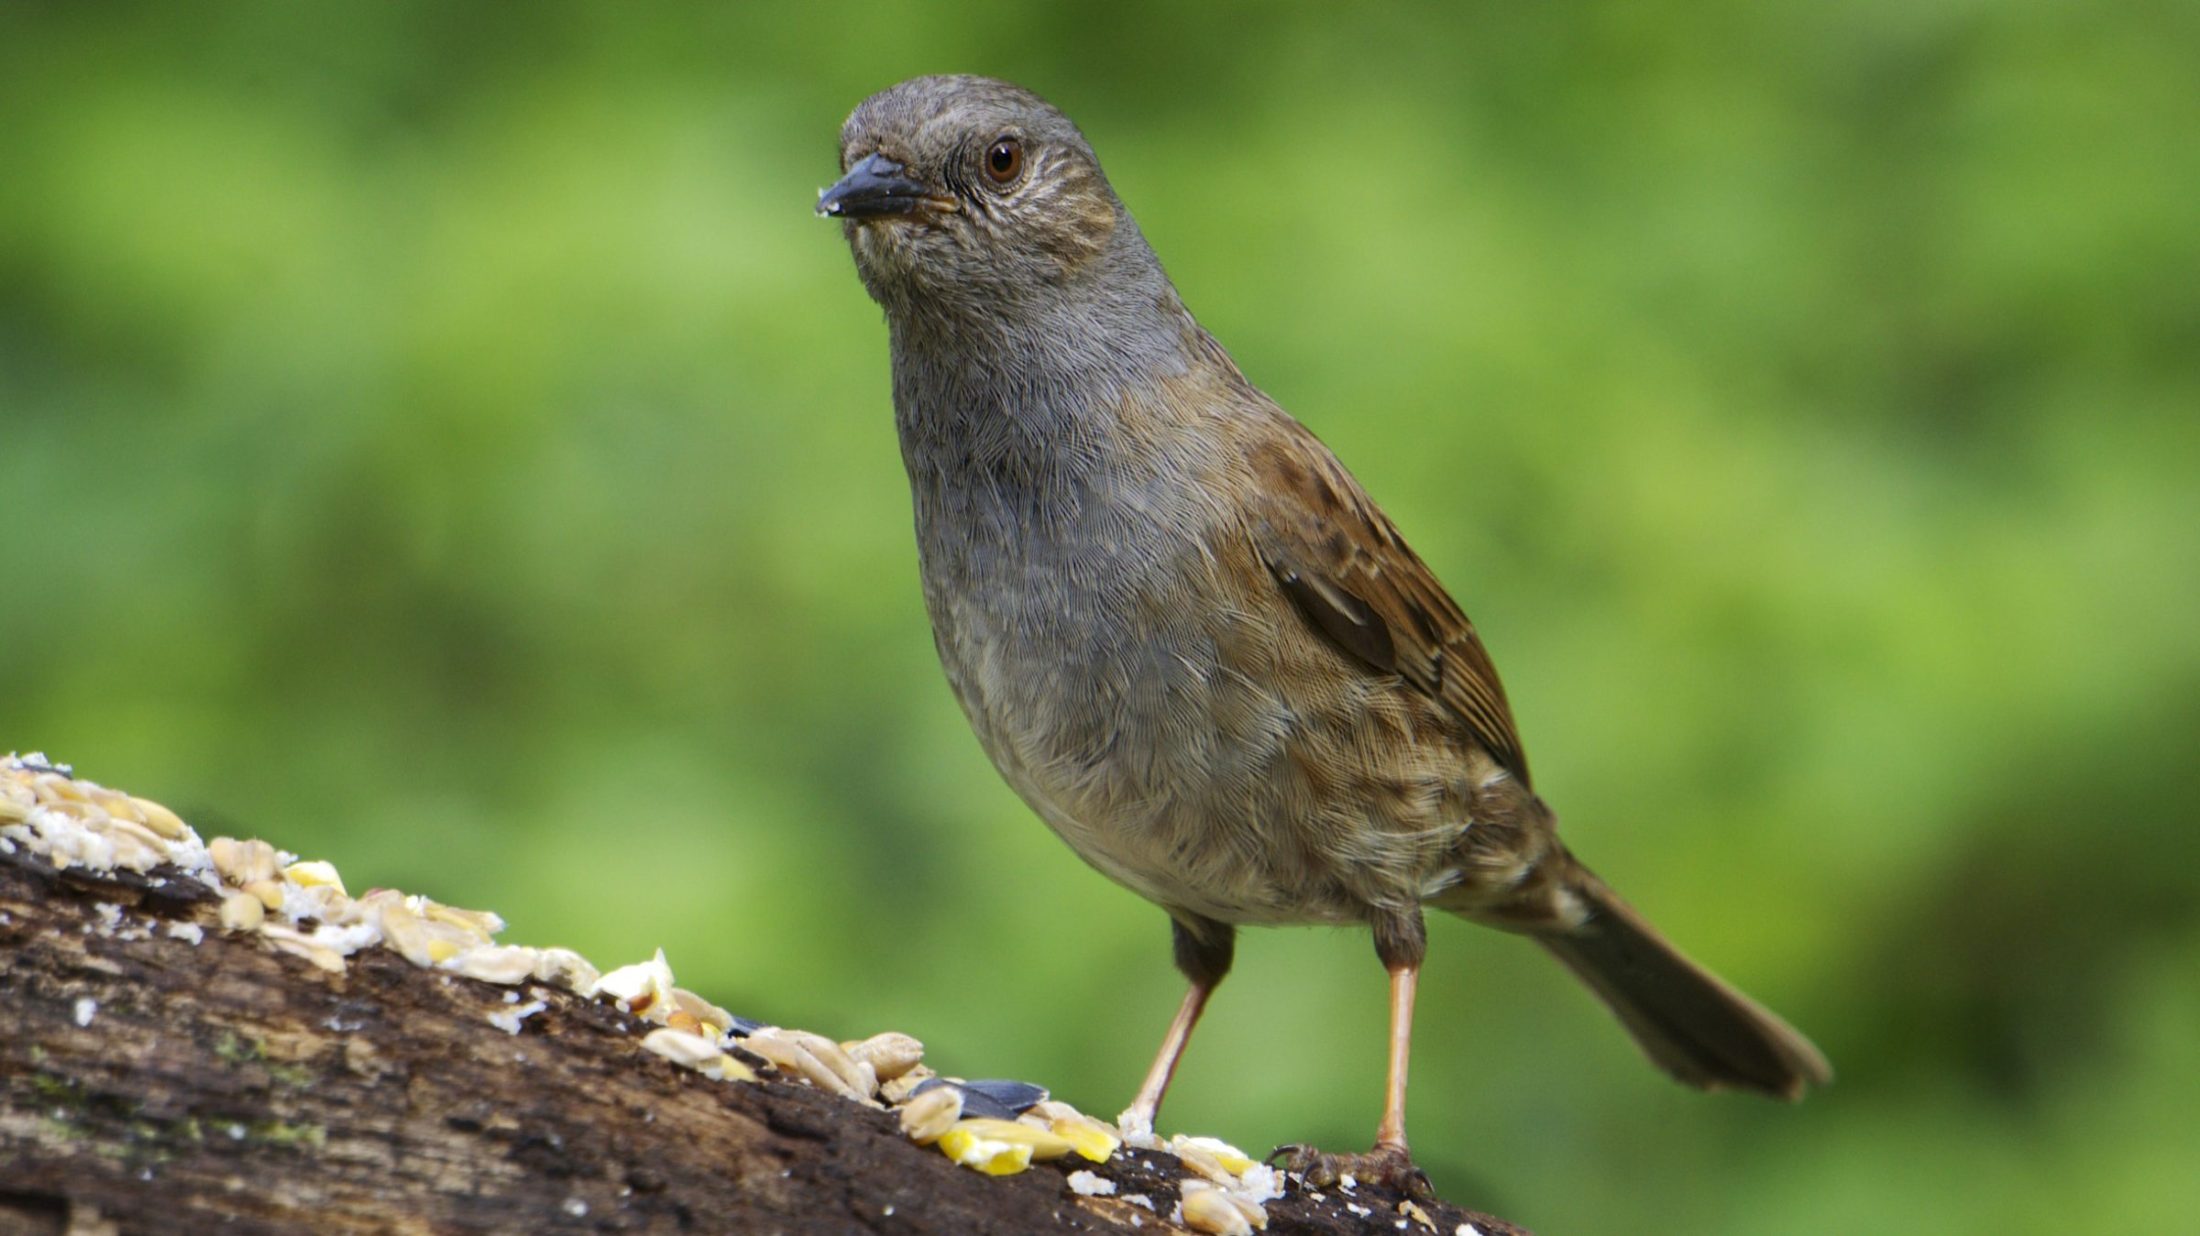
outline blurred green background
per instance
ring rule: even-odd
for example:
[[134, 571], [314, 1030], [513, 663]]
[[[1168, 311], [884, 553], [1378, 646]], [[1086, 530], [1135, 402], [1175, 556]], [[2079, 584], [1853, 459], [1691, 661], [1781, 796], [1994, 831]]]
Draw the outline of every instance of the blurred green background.
[[[1656, 1075], [1558, 966], [1516, 939], [1435, 923], [1414, 1072], [1414, 1143], [1446, 1193], [1549, 1232], [2157, 1231], [2200, 1206], [2200, 773], [2200, 6], [1725, 3], [1336, 9], [1239, 6], [18, 5], [0, 8], [0, 748], [43, 749], [94, 777], [340, 866], [348, 878], [503, 911], [518, 942], [574, 945], [608, 966], [664, 946], [683, 981], [750, 1015], [838, 1034], [915, 1032], [948, 1072], [1028, 1077], [1103, 1115], [1125, 1103], [1179, 994], [1161, 914], [1082, 867], [997, 781], [939, 678], [919, 601], [881, 327], [835, 228], [809, 216], [843, 116], [865, 94], [920, 71], [988, 71], [1034, 86], [1079, 119], [1193, 307], [1253, 377], [1338, 448], [1475, 616], [1506, 675], [1539, 779], [1578, 849], [1683, 944], [1815, 1035], [1842, 1078], [1798, 1109], [1687, 1092]], [[1382, 1081], [1383, 975], [1362, 932], [1256, 931], [1192, 1050], [1163, 1124], [1241, 1143], [1366, 1144]]]

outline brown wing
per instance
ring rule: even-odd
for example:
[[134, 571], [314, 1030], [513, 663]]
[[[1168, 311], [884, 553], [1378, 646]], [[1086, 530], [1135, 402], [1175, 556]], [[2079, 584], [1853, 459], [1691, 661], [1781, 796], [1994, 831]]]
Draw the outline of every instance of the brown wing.
[[1258, 486], [1256, 540], [1263, 561], [1306, 621], [1349, 655], [1378, 672], [1395, 674], [1443, 705], [1469, 727], [1475, 738], [1525, 785], [1530, 781], [1527, 766], [1498, 675], [1471, 622], [1337, 458], [1303, 427], [1278, 412], [1276, 434], [1266, 434], [1248, 453]]

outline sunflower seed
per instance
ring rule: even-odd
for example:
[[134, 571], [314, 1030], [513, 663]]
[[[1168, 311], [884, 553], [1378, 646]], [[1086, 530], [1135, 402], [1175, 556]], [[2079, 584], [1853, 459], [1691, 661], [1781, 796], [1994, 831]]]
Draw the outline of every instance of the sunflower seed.
[[1049, 1093], [1043, 1088], [1026, 1082], [998, 1079], [983, 1079], [963, 1081], [934, 1077], [920, 1084], [913, 1093], [921, 1094], [940, 1086], [953, 1086], [963, 1091], [965, 1111], [969, 1116], [1013, 1120], [1022, 1112], [1047, 1098]]

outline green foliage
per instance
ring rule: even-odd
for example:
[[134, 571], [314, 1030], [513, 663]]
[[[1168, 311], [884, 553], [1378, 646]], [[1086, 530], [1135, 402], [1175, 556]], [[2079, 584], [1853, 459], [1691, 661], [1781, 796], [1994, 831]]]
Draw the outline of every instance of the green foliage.
[[[0, 33], [0, 748], [42, 748], [198, 820], [335, 860], [349, 877], [506, 912], [518, 941], [572, 945], [609, 964], [665, 946], [683, 979], [744, 1013], [842, 1034], [910, 1030], [948, 1071], [1030, 1077], [1103, 1114], [1125, 1103], [1177, 995], [1160, 914], [1081, 867], [996, 780], [939, 681], [918, 601], [880, 327], [834, 228], [808, 216], [844, 112], [866, 93], [917, 71], [987, 70], [1034, 85], [1080, 119], [1189, 300], [1253, 376], [1340, 450], [1458, 593], [1504, 667], [1539, 778], [1577, 849], [1681, 942], [1817, 1036], [1842, 1080], [1798, 1109], [1685, 1093], [1654, 1075], [1560, 970], [1517, 940], [1436, 924], [1415, 1065], [1415, 1145], [1446, 1191], [1550, 1231], [2153, 1230], [2200, 1204], [2199, 898], [2192, 735], [2200, 731], [2200, 91], [2200, 8], [2007, 4], [1465, 6], [1361, 12], [1239, 6], [448, 6], [8, 6]], [[1165, 1123], [1242, 1142], [1367, 1140], [1381, 1081], [1382, 975], [1360, 934], [1255, 932], [1194, 1047]]]

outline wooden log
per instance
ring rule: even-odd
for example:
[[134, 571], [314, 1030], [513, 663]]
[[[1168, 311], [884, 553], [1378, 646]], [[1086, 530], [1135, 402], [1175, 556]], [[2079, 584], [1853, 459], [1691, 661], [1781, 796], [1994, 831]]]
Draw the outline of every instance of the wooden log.
[[[0, 861], [0, 1233], [160, 1234], [681, 1232], [686, 1233], [1003, 1233], [1167, 1231], [1184, 1165], [1163, 1153], [1122, 1151], [1104, 1166], [1073, 1159], [1002, 1178], [979, 1175], [901, 1137], [892, 1114], [767, 1074], [759, 1083], [713, 1081], [638, 1049], [645, 1025], [616, 1006], [541, 983], [507, 987], [416, 966], [384, 948], [362, 950], [337, 974], [217, 925], [215, 893], [168, 867], [140, 873], [56, 870], [46, 858], [18, 850]], [[1402, 1212], [1400, 1198], [1366, 1187], [1354, 1195], [1293, 1193], [1268, 1205], [1272, 1233], [1408, 1232], [1516, 1233], [1503, 1222], [1432, 1201]], [[1114, 1197], [1080, 1197], [1064, 1177], [1085, 1168], [1117, 1184]], [[510, 1034], [514, 1013], [541, 1002]]]

